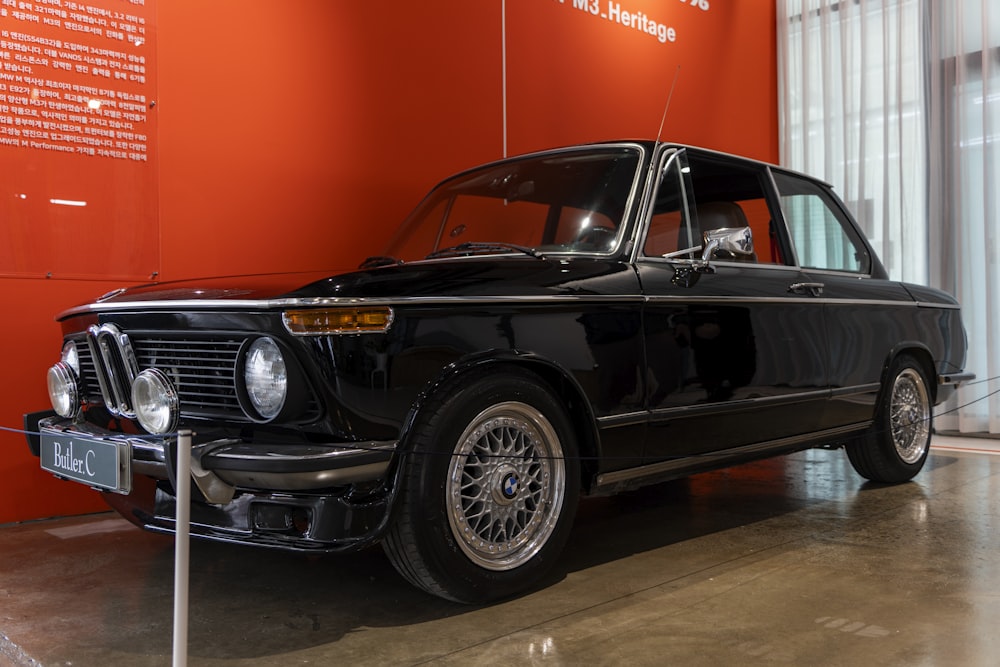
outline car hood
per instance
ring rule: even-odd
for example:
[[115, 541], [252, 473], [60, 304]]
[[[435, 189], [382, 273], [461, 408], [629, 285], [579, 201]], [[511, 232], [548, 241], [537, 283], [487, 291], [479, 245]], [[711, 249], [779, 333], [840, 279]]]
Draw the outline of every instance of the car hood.
[[329, 271], [246, 275], [189, 279], [177, 281], [152, 283], [117, 289], [96, 299], [95, 303], [118, 303], [142, 301], [213, 300], [262, 300], [280, 298], [302, 286], [331, 275]]
[[464, 258], [425, 261], [333, 276], [310, 284], [289, 295], [295, 298], [329, 298], [334, 297], [390, 299], [394, 298], [504, 296], [533, 296], [601, 293], [599, 278], [631, 273], [629, 264], [594, 258], [538, 258], [505, 256]]
[[[363, 270], [269, 274], [208, 278], [146, 284], [115, 290], [100, 297], [92, 303], [63, 312], [58, 319], [83, 312], [126, 310], [265, 308], [333, 299], [376, 299], [380, 301], [429, 297], [484, 297], [566, 295], [613, 293], [634, 281], [634, 273], [626, 263], [594, 258], [523, 258], [506, 256], [463, 258], [425, 261]], [[600, 287], [605, 277], [610, 281], [607, 293]]]

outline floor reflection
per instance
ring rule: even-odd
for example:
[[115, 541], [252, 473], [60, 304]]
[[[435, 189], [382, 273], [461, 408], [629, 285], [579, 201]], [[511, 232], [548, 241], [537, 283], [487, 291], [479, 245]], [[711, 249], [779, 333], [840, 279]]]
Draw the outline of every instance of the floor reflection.
[[[192, 665], [378, 664], [382, 665], [631, 664], [884, 664], [991, 664], [1000, 650], [1000, 515], [1000, 456], [934, 447], [926, 469], [911, 484], [868, 484], [854, 473], [842, 452], [815, 450], [695, 476], [615, 496], [583, 499], [570, 541], [550, 577], [534, 593], [487, 607], [460, 607], [423, 594], [404, 583], [378, 549], [337, 557], [306, 556], [199, 542], [192, 543], [190, 652]], [[0, 663], [17, 649], [37, 664], [112, 665], [170, 665], [173, 539], [135, 530], [108, 514], [0, 528]]]

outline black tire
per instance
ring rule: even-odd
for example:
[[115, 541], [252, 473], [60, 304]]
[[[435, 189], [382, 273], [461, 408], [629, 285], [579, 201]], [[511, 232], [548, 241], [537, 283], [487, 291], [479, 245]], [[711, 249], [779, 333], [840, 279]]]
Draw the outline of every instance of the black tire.
[[407, 455], [395, 516], [383, 546], [395, 568], [414, 585], [440, 597], [468, 604], [482, 603], [522, 593], [549, 570], [564, 546], [575, 514], [580, 489], [580, 468], [573, 431], [565, 410], [537, 376], [515, 367], [467, 375], [448, 386], [423, 408], [414, 425], [411, 453]]
[[920, 363], [910, 355], [900, 355], [894, 361], [888, 372], [881, 392], [875, 420], [869, 432], [847, 445], [846, 450], [851, 464], [860, 475], [870, 480], [885, 483], [898, 483], [908, 481], [920, 472], [928, 456], [932, 426], [932, 400], [926, 372]]

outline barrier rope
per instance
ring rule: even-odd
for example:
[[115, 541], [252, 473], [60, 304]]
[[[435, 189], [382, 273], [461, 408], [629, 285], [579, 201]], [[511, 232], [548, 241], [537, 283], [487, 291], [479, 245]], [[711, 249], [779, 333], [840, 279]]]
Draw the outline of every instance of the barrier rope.
[[[607, 461], [633, 461], [644, 458], [640, 455], [622, 456], [587, 456], [579, 455], [571, 457], [561, 456], [535, 456], [534, 458], [545, 460]], [[153, 442], [177, 438], [185, 431], [156, 435], [115, 433], [110, 437], [134, 440], [143, 440]], [[932, 422], [934, 418], [954, 413], [978, 403], [985, 401], [1000, 393], [1000, 387], [983, 396], [936, 414], [923, 421]], [[337, 449], [378, 452], [385, 452], [383, 448], [367, 446], [363, 443], [351, 443], [329, 443], [325, 446]], [[657, 460], [670, 460], [674, 458], [691, 458], [715, 456], [719, 453], [710, 451], [674, 457], [657, 457]], [[42, 432], [28, 431], [23, 429], [0, 426], [0, 431], [32, 436], [41, 436]], [[413, 455], [438, 457], [443, 455], [456, 456], [466, 456], [455, 453], [441, 452], [408, 452], [408, 455]], [[973, 381], [962, 385], [967, 388], [1000, 380], [1000, 375], [989, 378]], [[498, 458], [507, 459], [517, 455], [507, 454], [492, 454], [476, 452], [475, 456], [482, 459]], [[876, 436], [887, 431], [875, 431]]]

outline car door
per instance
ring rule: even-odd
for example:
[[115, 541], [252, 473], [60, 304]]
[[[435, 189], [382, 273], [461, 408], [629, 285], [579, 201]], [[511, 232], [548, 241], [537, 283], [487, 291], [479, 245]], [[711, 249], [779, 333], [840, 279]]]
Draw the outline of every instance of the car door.
[[[643, 319], [646, 361], [646, 402], [650, 423], [645, 450], [646, 461], [658, 461], [747, 446], [770, 446], [817, 430], [829, 395], [822, 307], [808, 286], [811, 278], [785, 260], [790, 257], [788, 242], [776, 224], [769, 176], [764, 165], [691, 149], [668, 148], [660, 155], [658, 184], [647, 208], [635, 260], [645, 300]], [[701, 233], [719, 228], [740, 229], [750, 227], [756, 252], [749, 256], [719, 254], [705, 265], [700, 262], [702, 251], [684, 252], [701, 244]]]
[[822, 294], [832, 397], [822, 422], [826, 429], [862, 423], [871, 419], [880, 386], [881, 372], [897, 345], [914, 339], [914, 332], [933, 328], [933, 323], [920, 321], [924, 314], [901, 283], [888, 280], [876, 257], [840, 203], [827, 186], [801, 175], [774, 170], [773, 177], [780, 199], [782, 211], [796, 257], [814, 291]]

